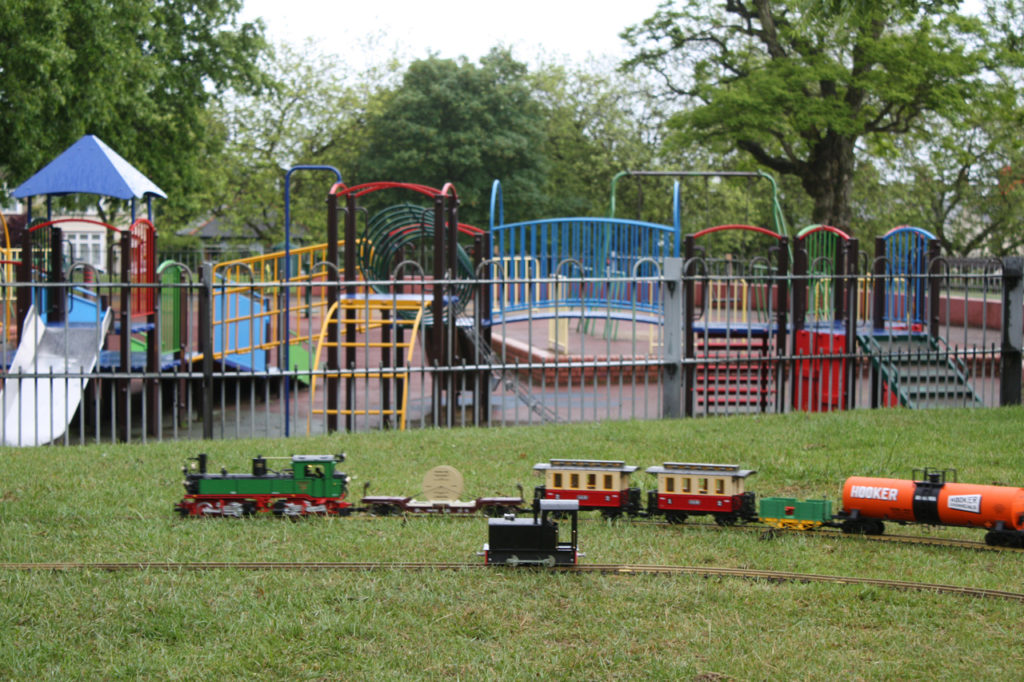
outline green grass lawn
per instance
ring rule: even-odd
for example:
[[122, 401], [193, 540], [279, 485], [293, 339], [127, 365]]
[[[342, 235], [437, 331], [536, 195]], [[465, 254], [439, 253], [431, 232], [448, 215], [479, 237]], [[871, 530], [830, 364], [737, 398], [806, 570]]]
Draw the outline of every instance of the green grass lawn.
[[[369, 572], [267, 571], [0, 572], [0, 679], [182, 679], [645, 679], [1015, 679], [1024, 675], [1019, 633], [1024, 607], [1019, 603], [863, 587], [660, 576], [624, 576], [493, 570], [407, 572], [387, 569]], [[421, 476], [436, 464], [453, 464], [465, 477], [464, 499], [533, 489], [532, 464], [554, 457], [621, 459], [644, 468], [665, 461], [733, 462], [759, 471], [747, 484], [759, 494], [836, 498], [847, 475], [909, 476], [913, 467], [957, 468], [960, 481], [1024, 485], [1024, 409], [961, 411], [862, 411], [858, 413], [355, 434], [268, 441], [174, 442], [0, 451], [0, 561], [382, 561], [473, 562], [487, 535], [485, 518], [209, 519], [180, 519], [171, 509], [182, 493], [180, 468], [187, 457], [206, 450], [214, 470], [248, 471], [251, 456], [346, 452], [356, 501], [368, 481], [372, 493], [420, 496]], [[884, 544], [864, 540], [784, 534], [768, 541], [761, 534], [594, 519], [580, 524], [582, 562], [729, 566], [921, 581], [1024, 592], [1024, 555]], [[919, 528], [909, 532], [981, 539], [980, 530]], [[654, 481], [645, 474], [637, 481], [647, 489]]]

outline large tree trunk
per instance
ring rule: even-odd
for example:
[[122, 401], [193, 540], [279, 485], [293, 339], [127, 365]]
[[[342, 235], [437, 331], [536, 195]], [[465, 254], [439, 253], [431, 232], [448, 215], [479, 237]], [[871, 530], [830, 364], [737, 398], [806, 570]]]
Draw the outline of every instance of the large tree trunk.
[[854, 153], [855, 137], [841, 135], [830, 130], [814, 147], [808, 163], [800, 175], [803, 187], [814, 200], [812, 219], [814, 223], [831, 225], [846, 231], [851, 232], [852, 214], [851, 202], [854, 167]]

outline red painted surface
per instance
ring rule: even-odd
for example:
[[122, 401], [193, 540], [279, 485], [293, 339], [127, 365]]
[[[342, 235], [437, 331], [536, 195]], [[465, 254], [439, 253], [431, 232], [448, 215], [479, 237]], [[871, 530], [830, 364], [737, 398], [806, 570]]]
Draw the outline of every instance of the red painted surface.
[[663, 511], [677, 511], [687, 513], [730, 513], [739, 508], [740, 500], [735, 496], [699, 494], [658, 494], [658, 510]]
[[582, 491], [554, 489], [546, 488], [545, 493], [545, 499], [579, 500], [581, 509], [588, 508], [622, 508], [623, 494], [618, 491], [594, 491], [586, 490]]

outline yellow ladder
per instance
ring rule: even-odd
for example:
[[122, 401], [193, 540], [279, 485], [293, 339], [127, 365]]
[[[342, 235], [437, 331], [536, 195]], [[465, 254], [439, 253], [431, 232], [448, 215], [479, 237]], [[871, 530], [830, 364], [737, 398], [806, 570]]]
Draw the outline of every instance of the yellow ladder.
[[[406, 352], [406, 365], [402, 367], [357, 370], [347, 369], [313, 376], [311, 388], [311, 404], [316, 405], [315, 399], [318, 380], [330, 378], [377, 380], [384, 381], [396, 379], [404, 381], [408, 378], [408, 365], [412, 362], [415, 343], [425, 310], [430, 303], [428, 296], [412, 295], [364, 295], [346, 298], [329, 306], [322, 323], [312, 367], [319, 368], [324, 348], [387, 348], [397, 352], [403, 348]], [[353, 324], [360, 333], [388, 324], [408, 329], [408, 339], [400, 343], [394, 340], [386, 342], [367, 339], [351, 342], [329, 340], [328, 330], [331, 324], [345, 325]], [[307, 422], [307, 434], [311, 431], [312, 416], [320, 415], [395, 416], [398, 421], [398, 429], [405, 430], [408, 389], [401, 393], [401, 404], [392, 409], [383, 406], [376, 409], [339, 409], [313, 408]], [[390, 320], [384, 317], [385, 312], [390, 312]], [[402, 317], [402, 312], [415, 314]]]

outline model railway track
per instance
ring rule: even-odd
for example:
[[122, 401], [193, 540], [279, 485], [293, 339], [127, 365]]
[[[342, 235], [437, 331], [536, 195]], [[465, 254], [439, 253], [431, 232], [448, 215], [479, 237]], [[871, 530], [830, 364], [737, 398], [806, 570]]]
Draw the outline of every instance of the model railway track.
[[983, 541], [953, 538], [944, 538], [908, 535], [870, 535], [854, 533], [844, 533], [838, 530], [811, 530], [781, 529], [757, 524], [747, 525], [723, 526], [712, 523], [699, 523], [673, 524], [657, 520], [656, 525], [683, 529], [688, 528], [720, 532], [757, 532], [768, 538], [789, 534], [796, 536], [809, 536], [823, 538], [873, 542], [914, 544], [927, 546], [950, 547], [970, 550], [996, 552], [1024, 552], [1024, 548], [988, 545]]
[[924, 591], [939, 594], [954, 594], [968, 597], [1010, 600], [1024, 603], [1024, 593], [952, 585], [844, 576], [836, 576], [755, 569], [700, 566], [631, 565], [627, 564], [587, 564], [549, 569], [498, 569], [477, 563], [417, 562], [384, 563], [380, 562], [244, 562], [70, 562], [0, 563], [0, 570], [7, 571], [182, 571], [238, 570], [261, 571], [440, 571], [485, 570], [553, 570], [620, 575], [687, 575], [705, 577], [729, 577], [783, 583], [822, 583], [876, 587], [906, 591]]

